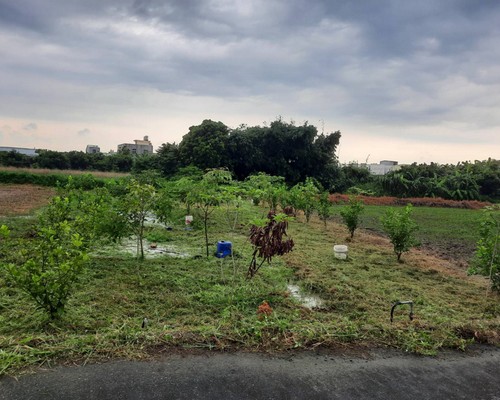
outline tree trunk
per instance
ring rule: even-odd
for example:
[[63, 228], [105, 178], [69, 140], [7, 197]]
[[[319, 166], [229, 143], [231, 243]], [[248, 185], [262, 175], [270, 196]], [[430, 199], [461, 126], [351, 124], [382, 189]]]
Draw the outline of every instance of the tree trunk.
[[209, 250], [208, 233], [207, 222], [208, 218], [208, 214], [205, 210], [204, 217], [204, 226], [205, 236], [206, 252], [206, 256], [208, 259], [209, 255]]

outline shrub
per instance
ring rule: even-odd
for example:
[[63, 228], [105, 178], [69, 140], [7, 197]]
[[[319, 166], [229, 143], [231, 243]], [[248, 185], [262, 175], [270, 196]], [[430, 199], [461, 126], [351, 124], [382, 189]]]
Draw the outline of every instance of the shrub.
[[72, 186], [72, 188], [76, 189], [87, 190], [91, 190], [96, 188], [105, 186], [105, 181], [101, 179], [97, 179], [91, 174], [87, 173], [85, 174], [77, 175], [73, 176], [71, 175], [67, 178], [68, 184]]
[[351, 196], [349, 199], [348, 205], [343, 208], [340, 212], [342, 219], [349, 230], [351, 239], [353, 238], [355, 230], [357, 229], [359, 222], [359, 217], [364, 208], [363, 202], [358, 198]]
[[[247, 274], [247, 278], [253, 278], [266, 260], [269, 264], [273, 257], [283, 255], [291, 251], [294, 247], [294, 243], [292, 239], [284, 239], [287, 235], [288, 221], [291, 219], [285, 214], [277, 214], [272, 209], [268, 214], [267, 218], [262, 220], [255, 220], [250, 230], [250, 241], [253, 246], [253, 250], [252, 259]], [[260, 264], [257, 264], [257, 257], [261, 258]]]
[[[62, 221], [46, 227], [39, 227], [36, 239], [27, 242], [25, 252], [22, 256], [25, 260], [17, 264], [9, 263], [4, 265], [15, 285], [28, 294], [34, 300], [38, 307], [48, 313], [51, 320], [59, 317], [63, 311], [73, 285], [79, 276], [88, 258], [84, 249], [84, 243], [79, 234], [74, 232], [68, 221]], [[2, 226], [2, 232], [4, 237], [8, 235], [6, 228]]]
[[412, 205], [408, 204], [404, 209], [400, 211], [393, 209], [389, 209], [381, 219], [384, 231], [387, 233], [394, 248], [394, 251], [397, 256], [397, 260], [401, 262], [401, 256], [403, 252], [409, 251], [409, 249], [417, 244], [413, 234], [418, 228], [418, 225], [411, 219]]
[[[330, 216], [331, 216], [332, 212], [332, 205], [329, 199], [329, 194], [328, 192], [324, 192], [319, 196], [319, 200], [317, 206], [317, 210], [319, 218], [323, 221], [325, 228], [327, 227], [327, 221]], [[287, 215], [289, 214], [284, 210]]]
[[484, 208], [484, 214], [480, 228], [480, 238], [477, 243], [477, 247], [472, 267], [469, 269], [469, 273], [481, 274], [489, 277], [493, 289], [500, 292], [500, 254], [499, 250], [500, 232], [500, 206], [495, 206]]
[[289, 205], [293, 206], [297, 210], [303, 210], [307, 224], [310, 220], [310, 218], [317, 205], [317, 198], [320, 193], [318, 186], [315, 180], [311, 178], [307, 178], [305, 183], [300, 183], [291, 188], [289, 194], [291, 200]]
[[148, 241], [153, 242], [167, 242], [172, 241], [172, 234], [164, 229], [165, 228], [154, 228], [154, 229], [147, 233], [145, 237]]

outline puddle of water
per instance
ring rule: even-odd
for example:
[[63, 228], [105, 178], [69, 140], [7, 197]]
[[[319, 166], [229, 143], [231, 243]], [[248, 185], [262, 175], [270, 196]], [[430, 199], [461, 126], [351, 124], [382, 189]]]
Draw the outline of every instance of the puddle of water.
[[[184, 250], [179, 248], [175, 245], [157, 244], [157, 247], [151, 249], [150, 245], [154, 242], [150, 242], [146, 239], [144, 239], [143, 244], [145, 258], [154, 258], [164, 256], [168, 256], [178, 258], [187, 258], [193, 255]], [[104, 251], [109, 250], [120, 253], [124, 253], [136, 256], [137, 252], [137, 242], [135, 238], [127, 238], [129, 239], [124, 239], [119, 243], [105, 248]], [[168, 223], [167, 224], [161, 223], [153, 213], [147, 213], [145, 220], [145, 226], [166, 228], [172, 225]]]
[[288, 284], [287, 287], [288, 290], [294, 298], [298, 300], [303, 306], [310, 309], [316, 308], [322, 306], [324, 302], [320, 297], [313, 295], [307, 295], [303, 293], [298, 285]]
[[[143, 244], [144, 248], [144, 252], [145, 258], [152, 258], [164, 256], [167, 256], [179, 258], [186, 258], [191, 257], [191, 254], [173, 245], [164, 245], [160, 244], [155, 248], [150, 247], [150, 242], [145, 239]], [[135, 256], [137, 253], [137, 243], [135, 239], [129, 238], [130, 239], [125, 239], [120, 242], [122, 243], [104, 247], [103, 251], [109, 250], [121, 253], [129, 254]]]

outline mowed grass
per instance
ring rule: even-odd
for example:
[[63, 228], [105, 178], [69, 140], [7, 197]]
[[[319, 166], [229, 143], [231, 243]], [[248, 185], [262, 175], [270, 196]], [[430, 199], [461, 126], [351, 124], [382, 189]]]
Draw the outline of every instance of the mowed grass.
[[[335, 259], [332, 249], [334, 244], [344, 243], [348, 232], [341, 226], [330, 221], [326, 230], [315, 218], [307, 225], [301, 217], [290, 225], [289, 232], [296, 244], [293, 252], [264, 266], [254, 279], [248, 281], [245, 276], [252, 250], [247, 240], [248, 224], [253, 217], [265, 215], [266, 209], [246, 205], [241, 208], [236, 230], [232, 232], [222, 210], [216, 211], [210, 223], [211, 252], [218, 240], [232, 240], [236, 257], [222, 261], [212, 256], [204, 257], [204, 238], [199, 219], [193, 230], [184, 230], [181, 209], [172, 219], [173, 231], [165, 236], [168, 245], [192, 255], [184, 259], [164, 256], [140, 262], [129, 256], [104, 249], [92, 257], [67, 306], [67, 312], [60, 321], [50, 323], [25, 294], [10, 284], [4, 272], [0, 272], [0, 373], [14, 373], [29, 366], [48, 365], [58, 362], [85, 363], [119, 358], [146, 359], [178, 349], [249, 350], [280, 351], [290, 349], [310, 349], [318, 347], [342, 348], [346, 346], [389, 346], [423, 354], [434, 354], [441, 348], [464, 348], [473, 341], [499, 343], [500, 321], [500, 296], [488, 291], [486, 279], [469, 277], [452, 263], [415, 251], [403, 256], [404, 263], [398, 263], [387, 240], [382, 237], [357, 232], [353, 241], [349, 243], [349, 260]], [[287, 289], [289, 283], [298, 284], [304, 292], [318, 295], [324, 301], [321, 307], [310, 310], [293, 297]], [[391, 305], [398, 300], [412, 300], [415, 304], [415, 320], [409, 321], [407, 305], [398, 309], [393, 323], [389, 321]], [[14, 227], [16, 236], [26, 227], [26, 219], [21, 223], [14, 218], [0, 220]], [[259, 316], [256, 309], [266, 300], [274, 311], [269, 317]]]
[[[475, 245], [479, 237], [479, 226], [482, 215], [482, 210], [476, 210], [448, 208], [413, 207], [412, 218], [416, 221], [420, 228], [416, 235], [423, 241], [429, 242], [433, 240], [439, 242], [445, 240]], [[382, 231], [380, 219], [389, 207], [381, 206], [366, 206], [362, 216], [362, 226], [371, 229]]]
[[[479, 227], [483, 212], [478, 210], [451, 208], [421, 207], [413, 207], [412, 217], [420, 227], [415, 235], [422, 248], [429, 250], [443, 258], [452, 259], [465, 269], [472, 259], [479, 236]], [[380, 220], [389, 208], [403, 208], [401, 207], [375, 206], [366, 206], [360, 218], [360, 228], [379, 234], [384, 233]], [[336, 222], [341, 222], [340, 215], [334, 218]]]

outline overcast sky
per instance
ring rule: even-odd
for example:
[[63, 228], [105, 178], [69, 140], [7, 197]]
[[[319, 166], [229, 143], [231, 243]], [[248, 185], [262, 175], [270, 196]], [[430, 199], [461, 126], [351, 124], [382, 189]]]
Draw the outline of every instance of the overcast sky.
[[233, 128], [241, 124], [262, 125], [282, 116], [284, 120], [300, 124], [307, 121], [326, 133], [338, 130], [342, 133], [339, 155], [341, 162], [395, 160], [401, 163], [428, 162], [454, 163], [465, 160], [500, 158], [500, 0], [421, 0], [417, 1], [387, 0], [248, 0], [176, 1], [140, 0], [0, 0], [0, 146], [36, 147], [63, 151], [84, 150], [87, 144], [98, 144], [104, 152], [148, 134], [155, 148], [165, 142], [179, 142], [190, 126], [200, 124], [205, 118], [220, 121]]

